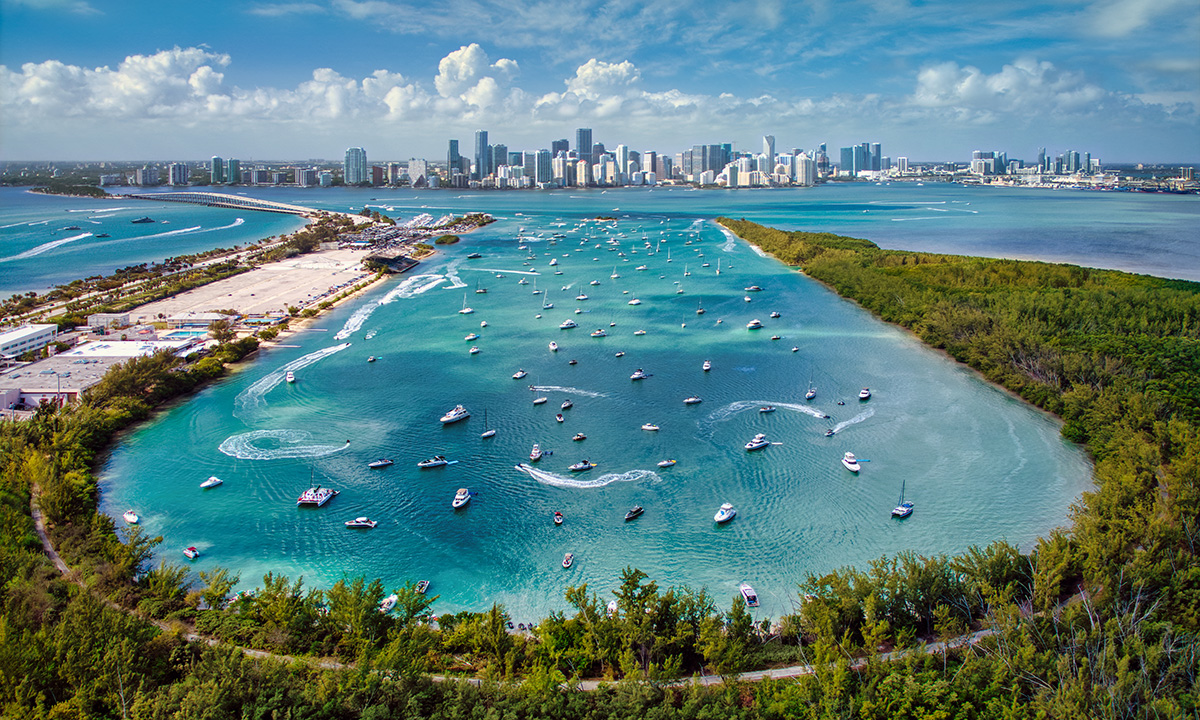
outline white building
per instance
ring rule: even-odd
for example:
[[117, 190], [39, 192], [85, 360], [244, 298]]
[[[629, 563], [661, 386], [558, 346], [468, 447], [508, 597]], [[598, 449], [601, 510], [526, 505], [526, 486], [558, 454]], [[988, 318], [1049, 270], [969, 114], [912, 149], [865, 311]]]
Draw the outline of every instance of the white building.
[[0, 334], [0, 358], [11, 359], [33, 350], [39, 350], [56, 339], [57, 333], [57, 326], [53, 324], [38, 324], [26, 326]]
[[173, 186], [185, 186], [189, 184], [190, 167], [185, 163], [171, 163], [169, 166], [169, 184]]

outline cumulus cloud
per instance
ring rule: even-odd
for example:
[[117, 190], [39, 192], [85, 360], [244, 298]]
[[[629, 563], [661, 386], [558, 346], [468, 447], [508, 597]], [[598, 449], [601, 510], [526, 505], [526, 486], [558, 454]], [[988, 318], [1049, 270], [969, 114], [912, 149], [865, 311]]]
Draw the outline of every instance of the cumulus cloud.
[[1001, 115], [1087, 114], [1102, 110], [1112, 95], [1100, 87], [1086, 81], [1082, 74], [1058, 69], [1052, 63], [1030, 59], [1021, 59], [990, 75], [976, 67], [947, 62], [925, 67], [918, 74], [916, 87], [910, 101], [918, 108], [937, 108], [951, 110], [967, 120], [992, 120]]
[[504, 86], [517, 74], [519, 68], [516, 62], [510, 59], [503, 58], [492, 64], [487, 54], [476, 42], [448, 54], [440, 61], [438, 74], [434, 79], [435, 88], [443, 98], [458, 97], [473, 105], [480, 107], [488, 107], [498, 102], [503, 95]]
[[1109, 38], [1126, 37], [1144, 28], [1161, 15], [1172, 13], [1175, 9], [1187, 6], [1189, 0], [1102, 0], [1089, 9], [1089, 16], [1087, 26], [1093, 34]]
[[587, 63], [578, 67], [574, 77], [566, 81], [568, 91], [582, 98], [593, 100], [606, 96], [621, 94], [640, 79], [640, 73], [636, 67], [628, 61], [614, 64], [600, 61], [592, 57]]

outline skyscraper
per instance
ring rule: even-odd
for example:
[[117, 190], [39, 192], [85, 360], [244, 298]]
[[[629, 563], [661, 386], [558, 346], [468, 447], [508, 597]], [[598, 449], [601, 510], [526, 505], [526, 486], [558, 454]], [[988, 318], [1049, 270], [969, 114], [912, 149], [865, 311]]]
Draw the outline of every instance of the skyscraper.
[[493, 174], [499, 166], [507, 163], [508, 155], [508, 149], [506, 145], [502, 144], [496, 144], [491, 146], [491, 156], [490, 169]]
[[223, 158], [216, 156], [212, 156], [210, 163], [210, 182], [213, 184], [220, 184], [225, 182], [225, 167]]
[[169, 184], [173, 186], [183, 186], [188, 185], [189, 171], [189, 166], [185, 163], [171, 163], [169, 166]]
[[592, 149], [592, 130], [589, 128], [578, 128], [576, 131], [576, 152], [579, 160], [585, 161], [589, 163], [593, 162]]
[[882, 164], [881, 143], [872, 143], [870, 146], [870, 165], [869, 169], [875, 171], [882, 171]]
[[775, 149], [775, 137], [772, 135], [763, 135], [763, 154], [767, 156], [767, 164], [769, 168], [768, 172], [772, 172], [775, 165], [775, 160], [776, 156]]
[[569, 152], [569, 140], [565, 139], [560, 139], [551, 142], [551, 151], [552, 157], [558, 157], [559, 153], [561, 152], [565, 154]]
[[343, 182], [347, 185], [356, 185], [370, 180], [365, 150], [360, 147], [349, 147], [345, 153], [343, 171]]
[[449, 142], [447, 158], [447, 179], [451, 179], [456, 172], [458, 172], [461, 166], [461, 158], [459, 150], [459, 141], [456, 139], [451, 139]]
[[240, 184], [242, 181], [242, 175], [240, 167], [240, 161], [235, 158], [230, 158], [226, 163], [227, 170], [226, 175], [227, 182], [231, 184]]
[[552, 171], [551, 155], [549, 149], [543, 149], [536, 152], [535, 182], [539, 184], [544, 183], [549, 183], [553, 180]]
[[479, 180], [490, 174], [492, 170], [489, 166], [489, 160], [491, 153], [491, 149], [488, 143], [488, 132], [484, 130], [477, 130], [475, 134], [475, 150], [474, 154], [475, 164], [475, 168], [472, 173], [472, 179]]

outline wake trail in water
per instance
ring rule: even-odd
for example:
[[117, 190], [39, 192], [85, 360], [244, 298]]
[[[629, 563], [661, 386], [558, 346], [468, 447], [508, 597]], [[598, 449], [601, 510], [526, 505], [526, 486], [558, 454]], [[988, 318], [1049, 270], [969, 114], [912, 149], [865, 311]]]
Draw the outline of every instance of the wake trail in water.
[[824, 419], [826, 414], [822, 411], [809, 405], [794, 403], [754, 400], [752, 401], [738, 401], [713, 411], [705, 420], [710, 423], [723, 422], [741, 413], [751, 409], [755, 409], [770, 405], [778, 410], [783, 409], [804, 413], [819, 419]]
[[237, 459], [256, 460], [267, 460], [322, 457], [349, 448], [350, 442], [340, 445], [299, 445], [311, 437], [310, 433], [298, 430], [278, 429], [276, 430], [259, 430], [232, 436], [223, 441], [218, 448], [220, 452]]
[[635, 482], [645, 480], [657, 482], [662, 480], [654, 471], [636, 469], [621, 473], [608, 473], [592, 479], [585, 480], [541, 470], [527, 464], [523, 463], [515, 466], [515, 469], [528, 475], [542, 484], [563, 488], [580, 489], [588, 489], [604, 487], [617, 482]]
[[940, 219], [944, 219], [949, 216], [923, 216], [925, 217], [903, 218], [891, 218], [890, 220], [894, 222], [910, 221], [923, 220]]
[[77, 235], [48, 242], [25, 251], [16, 255], [2, 258], [0, 258], [0, 263], [7, 262], [16, 261], [39, 255], [61, 246], [87, 237], [91, 237], [93, 233], [88, 232]]
[[368, 302], [357, 308], [334, 337], [337, 340], [344, 340], [360, 329], [379, 306], [390, 304], [398, 299], [407, 299], [428, 291], [445, 281], [445, 277], [439, 274], [423, 274], [408, 277], [382, 298]]
[[0, 229], [6, 229], [19, 226], [26, 226], [28, 223], [24, 221], [0, 226]]
[[468, 268], [474, 270], [493, 273], [513, 274], [520, 275], [540, 275], [540, 273], [535, 271], [501, 269], [489, 268]]
[[66, 211], [72, 213], [83, 213], [85, 212], [97, 214], [106, 213], [110, 213], [124, 210], [133, 209], [130, 207], [116, 207], [114, 208], [86, 209], [73, 209]]
[[194, 226], [194, 227], [175, 230], [133, 238], [130, 239], [140, 240], [174, 236], [195, 232], [202, 229], [202, 226]]
[[851, 425], [863, 422], [874, 415], [874, 410], [869, 408], [868, 409], [848, 420], [846, 420], [836, 424], [833, 428], [834, 433], [839, 432], [843, 429]]
[[462, 288], [468, 286], [462, 280], [458, 274], [458, 269], [461, 261], [456, 260], [449, 264], [444, 272], [446, 277], [451, 284], [442, 289], [448, 290]]
[[587, 397], [599, 398], [608, 396], [606, 394], [597, 392], [584, 390], [573, 387], [553, 386], [533, 385], [531, 389], [541, 392], [559, 392]]
[[234, 416], [241, 418], [245, 415], [251, 414], [266, 405], [265, 395], [285, 380], [287, 373], [301, 369], [349, 347], [351, 343], [343, 343], [313, 352], [296, 359], [273, 371], [249, 386], [236, 397], [234, 403]]

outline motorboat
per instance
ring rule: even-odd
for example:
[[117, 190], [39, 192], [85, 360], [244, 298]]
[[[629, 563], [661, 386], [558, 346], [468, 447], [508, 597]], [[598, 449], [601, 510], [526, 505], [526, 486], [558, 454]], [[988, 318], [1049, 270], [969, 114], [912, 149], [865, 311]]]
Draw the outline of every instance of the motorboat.
[[189, 559], [195, 559], [200, 555], [200, 551], [194, 546], [189, 546], [183, 550], [183, 554]]
[[853, 452], [846, 452], [841, 461], [844, 466], [850, 471], [856, 473], [861, 469], [859, 462]]
[[610, 600], [607, 604], [606, 609], [608, 617], [613, 617], [619, 612], [619, 608], [618, 604], [616, 600]]
[[556, 526], [563, 524], [564, 518], [562, 511], [555, 511], [553, 518]]
[[773, 341], [780, 340], [782, 336], [778, 335], [774, 335], [769, 338]]
[[684, 399], [683, 402], [686, 405], [690, 405], [702, 403], [702, 399], [698, 396], [691, 396]]
[[747, 329], [759, 329], [763, 327], [763, 325], [759, 319], [754, 319], [746, 324]]
[[581, 472], [590, 470], [596, 466], [596, 464], [592, 463], [588, 460], [583, 460], [569, 466], [568, 470], [572, 472]]
[[589, 334], [590, 336], [595, 338], [606, 337], [607, 334], [605, 330], [602, 329], [598, 329]]
[[477, 333], [473, 332], [468, 334], [468, 335], [464, 337], [464, 341], [472, 341], [476, 340], [481, 336]]
[[648, 376], [641, 368], [637, 369], [631, 374], [630, 379], [635, 381], [644, 379]]
[[522, 369], [520, 369], [512, 375], [512, 379], [518, 380], [522, 379], [527, 376], [528, 373]]
[[798, 346], [794, 346], [791, 348], [791, 352], [795, 353], [799, 351], [799, 350]]
[[522, 277], [518, 282], [519, 285], [526, 285], [528, 284], [528, 280], [524, 277]]
[[727, 522], [733, 519], [736, 515], [737, 511], [730, 503], [723, 503], [714, 516], [714, 521], [719, 524]]
[[750, 296], [746, 296], [742, 299], [744, 299], [744, 301], [748, 303], [752, 301], [752, 299]]
[[302, 493], [297, 500], [297, 506], [310, 506], [321, 507], [340, 492], [330, 488], [324, 488], [319, 485], [315, 485]]
[[552, 258], [549, 263], [549, 266], [556, 266], [558, 265], [558, 261], [556, 258]]
[[395, 463], [390, 459], [383, 458], [370, 462], [367, 466], [371, 469], [378, 469], [387, 467], [392, 465]]
[[626, 354], [625, 353], [624, 351], [617, 351], [619, 352], [615, 353], [614, 357], [622, 357]]
[[756, 285], [752, 285], [745, 288], [744, 289], [745, 292], [756, 292], [763, 291], [761, 287]]
[[579, 432], [571, 439], [574, 441], [581, 441], [586, 440], [587, 436], [583, 433]]
[[858, 393], [858, 398], [861, 400], [866, 400], [870, 399], [871, 395], [870, 389], [865, 387]]
[[652, 423], [646, 423], [641, 426], [641, 430], [648, 431], [657, 431], [661, 428], [657, 425]]
[[538, 397], [533, 400], [533, 405], [540, 405], [545, 404], [548, 400], [548, 398], [543, 396], [544, 397]]
[[644, 336], [647, 332], [643, 329], [639, 329], [634, 332], [635, 337], [636, 336]]
[[452, 501], [452, 508], [457, 509], [462, 507], [469, 503], [472, 495], [467, 488], [459, 488], [456, 493]]
[[568, 361], [568, 364], [573, 366], [577, 364], [578, 362], [577, 360], [573, 359], [572, 359]]
[[564, 418], [562, 414], [560, 414], [562, 413], [556, 414], [556, 421], [560, 423], [564, 423]]
[[755, 451], [766, 447], [770, 445], [770, 441], [767, 440], [765, 434], [759, 433], [754, 436], [751, 440], [747, 442], [744, 446], [747, 451]]
[[636, 306], [641, 304], [641, 302], [638, 298], [634, 298], [627, 302], [628, 305]]
[[487, 321], [481, 321], [480, 323], [480, 327], [482, 328], [486, 328], [488, 325]]
[[368, 357], [367, 362], [369, 363], [373, 363], [377, 360], [376, 356], [372, 356], [374, 355]]
[[825, 436], [827, 437], [831, 437], [835, 434], [835, 430], [832, 428], [827, 428], [825, 432]]
[[563, 410], [567, 410], [573, 407], [573, 401], [569, 399], [564, 400], [560, 407]]
[[199, 487], [202, 489], [206, 489], [218, 486], [223, 484], [223, 480], [215, 476], [211, 476], [201, 483]]
[[574, 328], [578, 326], [576, 322], [570, 319], [567, 319], [559, 325], [560, 329], [564, 330]]
[[286, 376], [285, 374], [285, 379], [287, 383], [294, 383], [296, 379], [295, 374], [291, 371], [287, 371]]
[[600, 281], [596, 280], [592, 280], [590, 283], [591, 286], [598, 286], [600, 283]]
[[478, 259], [482, 257], [482, 254], [477, 252], [472, 252], [465, 257], [468, 259]]
[[673, 466], [678, 462], [673, 459], [667, 459], [658, 462], [657, 466], [661, 468], [665, 468]]
[[132, 224], [143, 224], [152, 223], [155, 221], [149, 217], [141, 217], [131, 221]]
[[416, 593], [422, 595], [426, 593], [430, 585], [430, 581], [426, 580], [419, 580], [415, 586]]
[[898, 503], [898, 504], [891, 512], [892, 517], [904, 518], [910, 515], [913, 509], [913, 503], [909, 501], [904, 501], [904, 482], [902, 479], [902, 488]]
[[535, 443], [532, 448], [529, 457], [531, 462], [536, 462], [541, 459], [543, 453], [540, 448], [539, 444]]
[[370, 529], [376, 527], [378, 521], [371, 520], [364, 516], [360, 516], [351, 521], [347, 521], [343, 524], [348, 528], [357, 528]]
[[481, 352], [481, 349], [477, 346], [472, 346], [469, 350], [469, 354], [473, 355]]
[[648, 269], [648, 266], [644, 265], [642, 265], [635, 268], [638, 271], [644, 271]]
[[470, 416], [470, 412], [463, 407], [460, 403], [440, 418], [440, 422], [444, 424], [448, 424], [460, 421]]
[[573, 553], [567, 552], [564, 557], [562, 561], [562, 566], [564, 569], [568, 569], [572, 566], [573, 562]]
[[122, 514], [122, 518], [129, 524], [138, 524], [140, 521], [140, 517], [133, 509], [129, 509]]
[[702, 369], [706, 372], [711, 370], [712, 369], [712, 365], [711, 361], [707, 360], [705, 360], [703, 364]]
[[445, 456], [438, 455], [418, 462], [417, 466], [422, 469], [444, 466], [450, 464], [450, 463]]
[[395, 606], [399, 599], [397, 594], [391, 594], [382, 600], [379, 605], [379, 612], [385, 614], [391, 611]]
[[630, 521], [640, 516], [644, 512], [644, 508], [639, 505], [634, 505], [625, 515], [625, 521]]
[[775, 407], [771, 405], [764, 405], [759, 408], [759, 413], [771, 413], [775, 412]]
[[101, 238], [107, 238], [111, 237], [111, 235], [107, 233], [99, 233], [94, 236], [98, 239]]
[[548, 346], [550, 351], [555, 352], [557, 352], [559, 348], [558, 344], [555, 342], [551, 341]]
[[759, 601], [756, 593], [752, 587], [747, 583], [744, 582], [739, 585], [739, 591], [748, 607], [759, 607]]
[[772, 311], [769, 316], [772, 319], [777, 319], [781, 317], [781, 314], [777, 311]]
[[575, 300], [580, 301], [585, 301], [589, 299], [589, 298], [586, 294], [582, 293], [581, 293], [577, 296], [576, 296]]

